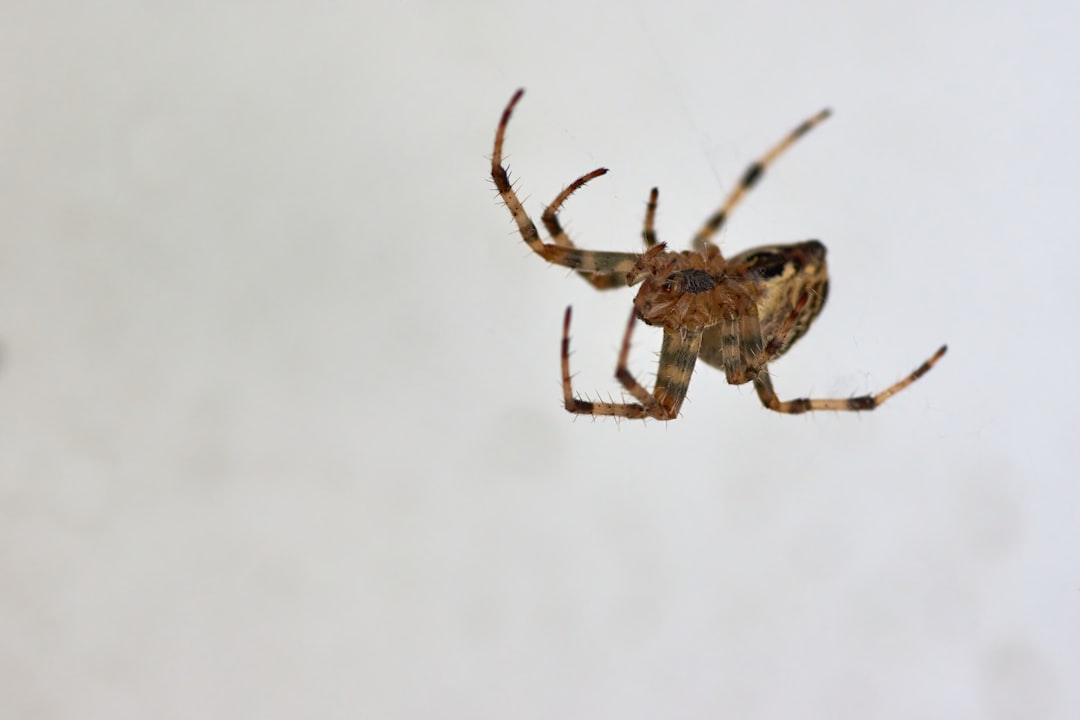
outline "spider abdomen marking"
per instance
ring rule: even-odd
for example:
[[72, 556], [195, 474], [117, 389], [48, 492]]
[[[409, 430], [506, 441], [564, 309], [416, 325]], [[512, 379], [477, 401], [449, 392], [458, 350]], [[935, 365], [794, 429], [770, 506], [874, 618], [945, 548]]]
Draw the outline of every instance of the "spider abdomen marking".
[[[697, 359], [724, 371], [729, 384], [753, 383], [761, 403], [770, 410], [793, 415], [817, 410], [864, 411], [874, 409], [927, 373], [948, 349], [944, 345], [912, 373], [877, 394], [841, 399], [811, 399], [779, 400], [773, 388], [767, 364], [783, 355], [807, 330], [823, 308], [829, 289], [825, 246], [817, 240], [753, 248], [726, 260], [712, 239], [744, 196], [758, 184], [777, 157], [830, 115], [828, 108], [805, 120], [744, 171], [738, 184], [692, 238], [693, 250], [674, 252], [658, 241], [654, 226], [659, 191], [653, 187], [648, 198], [642, 235], [645, 252], [601, 252], [577, 249], [559, 222], [558, 213], [568, 197], [591, 180], [607, 173], [603, 167], [581, 176], [560, 193], [540, 218], [551, 239], [545, 242], [517, 196], [502, 161], [502, 149], [509, 120], [524, 91], [519, 89], [505, 108], [497, 129], [490, 175], [524, 242], [548, 262], [572, 269], [599, 290], [639, 284], [614, 373], [617, 380], [634, 402], [596, 402], [578, 398], [572, 390], [569, 357], [571, 309], [565, 310], [561, 351], [562, 383], [565, 409], [571, 413], [635, 418], [674, 419], [679, 414]], [[634, 378], [627, 366], [633, 327], [637, 319], [664, 330], [656, 382], [651, 393]]]
[[775, 360], [806, 333], [823, 308], [828, 295], [829, 282], [825, 246], [816, 239], [789, 245], [776, 245], [753, 248], [730, 259], [731, 272], [741, 274], [758, 289], [757, 300], [761, 339], [768, 343], [776, 337], [785, 321], [805, 294], [808, 300], [795, 321], [786, 340], [771, 358]]

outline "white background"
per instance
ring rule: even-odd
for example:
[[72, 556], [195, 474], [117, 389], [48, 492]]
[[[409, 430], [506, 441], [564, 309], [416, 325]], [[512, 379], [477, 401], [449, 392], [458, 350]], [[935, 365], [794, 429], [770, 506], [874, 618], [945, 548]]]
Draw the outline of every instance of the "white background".
[[[1080, 138], [1080, 7], [1075, 2], [733, 3], [437, 3], [5, 2], [0, 10], [0, 710], [2, 718], [1077, 718], [1080, 714], [1080, 483], [1077, 475]], [[680, 249], [753, 158], [824, 104], [836, 112], [777, 165], [719, 238], [725, 251], [818, 237], [830, 247], [830, 303], [812, 331], [772, 370], [780, 396], [844, 396], [883, 389], [947, 341], [951, 351], [930, 374], [873, 414], [774, 415], [707, 366], [696, 373], [682, 417], [671, 424], [576, 420], [560, 408], [558, 345], [563, 307], [575, 305], [575, 382], [583, 393], [619, 396], [612, 371], [632, 292], [601, 293], [529, 252], [496, 199], [487, 165], [498, 115], [516, 87], [527, 86], [506, 140], [513, 176], [534, 215], [573, 177], [602, 164], [613, 170], [568, 202], [564, 222], [584, 248], [636, 250], [648, 188], [660, 186], [660, 237]], [[631, 365], [644, 379], [654, 372], [659, 333], [639, 326]]]

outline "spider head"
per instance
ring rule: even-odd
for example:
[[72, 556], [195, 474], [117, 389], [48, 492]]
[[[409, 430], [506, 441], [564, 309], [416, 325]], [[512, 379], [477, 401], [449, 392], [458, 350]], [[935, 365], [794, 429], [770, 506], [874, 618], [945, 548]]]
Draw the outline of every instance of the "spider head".
[[671, 328], [700, 328], [713, 323], [717, 297], [716, 289], [727, 280], [721, 268], [711, 267], [708, 260], [697, 252], [675, 253], [667, 252], [663, 244], [658, 244], [641, 255], [633, 269], [627, 274], [628, 285], [642, 283], [634, 302], [638, 317], [648, 325], [660, 325]]

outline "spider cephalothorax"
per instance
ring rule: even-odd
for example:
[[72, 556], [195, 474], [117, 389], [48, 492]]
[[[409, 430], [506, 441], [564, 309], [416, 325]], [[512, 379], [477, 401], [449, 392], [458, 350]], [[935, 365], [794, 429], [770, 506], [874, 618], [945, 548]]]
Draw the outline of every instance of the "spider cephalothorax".
[[727, 275], [727, 264], [718, 252], [706, 254], [690, 251], [668, 252], [662, 242], [654, 246], [642, 255], [627, 277], [627, 285], [634, 285], [640, 282], [641, 286], [634, 300], [634, 306], [638, 317], [647, 324], [674, 330], [682, 328], [697, 331], [718, 324], [726, 317], [743, 314], [755, 305], [756, 297], [755, 289]]
[[[540, 217], [552, 240], [544, 243], [513, 189], [502, 161], [502, 146], [510, 116], [523, 91], [519, 89], [505, 109], [496, 134], [491, 170], [492, 178], [524, 241], [547, 261], [573, 269], [599, 290], [640, 284], [617, 363], [615, 377], [636, 402], [593, 402], [576, 397], [572, 391], [569, 367], [570, 307], [565, 312], [561, 359], [565, 408], [572, 413], [670, 420], [678, 415], [697, 359], [724, 371], [729, 384], [752, 382], [763, 405], [782, 413], [801, 413], [812, 410], [871, 410], [925, 374], [947, 352], [944, 346], [912, 373], [878, 394], [842, 399], [799, 399], [781, 402], [774, 392], [767, 367], [805, 333], [824, 305], [829, 285], [824, 245], [816, 240], [754, 248], [726, 260], [711, 239], [749, 189], [760, 180], [768, 166], [791, 145], [830, 114], [826, 109], [805, 121], [745, 171], [739, 184], [693, 238], [693, 250], [673, 252], [657, 241], [654, 224], [659, 192], [654, 188], [650, 193], [642, 236], [648, 249], [642, 253], [577, 250], [559, 223], [558, 212], [567, 198], [589, 181], [608, 172], [602, 168], [582, 176], [565, 188]], [[632, 331], [636, 318], [664, 330], [656, 383], [651, 393], [626, 369]]]

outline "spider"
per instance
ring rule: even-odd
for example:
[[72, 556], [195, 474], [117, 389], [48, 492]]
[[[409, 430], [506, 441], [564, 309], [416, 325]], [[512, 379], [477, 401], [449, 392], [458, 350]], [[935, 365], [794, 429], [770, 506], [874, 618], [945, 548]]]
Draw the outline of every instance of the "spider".
[[[712, 240], [740, 201], [782, 153], [831, 114], [827, 108], [805, 121], [745, 170], [737, 186], [694, 236], [691, 250], [669, 251], [658, 241], [654, 226], [659, 190], [652, 188], [646, 207], [642, 237], [646, 248], [642, 253], [581, 250], [576, 247], [561, 226], [557, 214], [568, 197], [590, 181], [608, 172], [603, 167], [579, 177], [562, 191], [540, 216], [552, 242], [545, 242], [514, 191], [501, 157], [508, 121], [525, 90], [519, 89], [505, 107], [496, 133], [491, 168], [493, 181], [526, 244], [546, 261], [572, 269], [599, 290], [640, 284], [622, 342], [615, 370], [616, 379], [635, 402], [595, 402], [579, 398], [572, 389], [569, 359], [571, 308], [567, 306], [563, 322], [561, 353], [562, 387], [566, 411], [577, 414], [670, 420], [677, 418], [697, 359], [724, 371], [729, 384], [753, 383], [761, 403], [770, 410], [793, 415], [816, 410], [859, 411], [874, 409], [927, 373], [947, 351], [945, 344], [911, 374], [877, 394], [840, 399], [778, 399], [767, 368], [769, 362], [782, 356], [807, 330], [824, 306], [829, 284], [823, 244], [817, 240], [753, 248], [726, 260]], [[628, 370], [627, 363], [635, 321], [664, 329], [654, 390], [650, 393]]]

